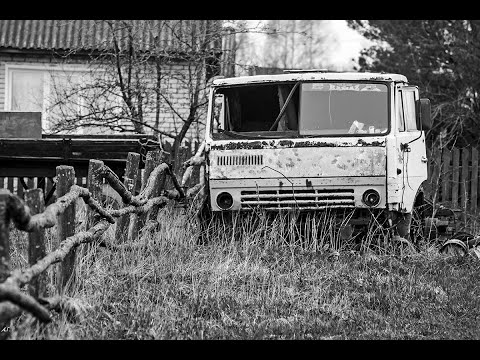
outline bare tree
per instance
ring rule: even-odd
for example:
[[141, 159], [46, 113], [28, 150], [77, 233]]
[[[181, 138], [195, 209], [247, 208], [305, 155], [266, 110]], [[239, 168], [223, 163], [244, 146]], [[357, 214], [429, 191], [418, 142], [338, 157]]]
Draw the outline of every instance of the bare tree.
[[[173, 139], [172, 159], [178, 167], [179, 148], [193, 124], [197, 125], [196, 129], [201, 132], [206, 112], [208, 79], [218, 74], [221, 62], [223, 38], [227, 35], [223, 29], [221, 21], [215, 20], [96, 20], [89, 23], [88, 30], [91, 37], [102, 35], [95, 43], [96, 51], [88, 53], [90, 64], [88, 72], [73, 79], [54, 79], [49, 111], [50, 128], [52, 132], [76, 131], [80, 128], [106, 130], [118, 132], [150, 133]], [[78, 55], [85, 51], [83, 46], [71, 50], [68, 56]]]
[[324, 20], [270, 20], [267, 24], [268, 33], [263, 52], [263, 65], [270, 67], [297, 68], [306, 68], [321, 67], [325, 66], [328, 59], [328, 52], [335, 47], [336, 41], [335, 37], [328, 31], [328, 21]]

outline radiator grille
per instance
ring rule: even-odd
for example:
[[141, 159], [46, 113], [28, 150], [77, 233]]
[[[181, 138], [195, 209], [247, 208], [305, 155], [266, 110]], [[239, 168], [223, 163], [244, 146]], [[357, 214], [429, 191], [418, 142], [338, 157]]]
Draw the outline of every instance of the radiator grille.
[[259, 207], [266, 210], [293, 209], [313, 210], [331, 208], [350, 208], [355, 206], [354, 193], [354, 189], [310, 189], [282, 189], [241, 191], [241, 207], [244, 209]]
[[263, 155], [231, 155], [229, 156], [218, 156], [217, 159], [217, 165], [225, 166], [226, 165], [234, 165], [239, 166], [244, 165], [248, 166], [249, 165], [263, 165]]

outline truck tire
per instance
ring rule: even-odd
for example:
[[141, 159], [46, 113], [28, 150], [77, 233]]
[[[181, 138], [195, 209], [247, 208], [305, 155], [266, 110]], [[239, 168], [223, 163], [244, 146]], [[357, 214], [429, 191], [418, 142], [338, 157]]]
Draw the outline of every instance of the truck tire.
[[424, 210], [425, 204], [423, 196], [423, 192], [419, 192], [415, 200], [413, 208], [411, 213], [407, 213], [393, 212], [392, 217], [394, 233], [411, 242], [419, 251], [425, 239], [424, 232]]

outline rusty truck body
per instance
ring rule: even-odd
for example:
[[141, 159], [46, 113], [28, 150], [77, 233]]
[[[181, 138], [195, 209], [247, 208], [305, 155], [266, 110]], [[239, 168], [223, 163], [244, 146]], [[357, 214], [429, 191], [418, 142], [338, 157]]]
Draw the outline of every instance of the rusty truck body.
[[411, 215], [422, 196], [422, 184], [427, 178], [427, 163], [424, 131], [430, 120], [430, 104], [428, 99], [420, 99], [418, 87], [409, 85], [406, 76], [396, 74], [357, 72], [329, 72], [321, 70], [292, 72], [281, 74], [218, 79], [213, 82], [205, 137], [207, 204], [210, 213], [245, 212], [260, 208], [269, 211], [297, 210], [302, 211], [314, 211], [356, 209], [359, 215], [352, 218], [364, 218], [362, 214], [383, 211], [406, 225], [403, 236], [409, 231]]

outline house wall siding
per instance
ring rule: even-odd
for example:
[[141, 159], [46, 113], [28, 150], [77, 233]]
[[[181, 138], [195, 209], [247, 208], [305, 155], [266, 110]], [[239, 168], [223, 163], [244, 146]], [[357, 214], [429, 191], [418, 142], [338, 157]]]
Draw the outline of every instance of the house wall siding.
[[[66, 70], [76, 67], [88, 65], [88, 58], [84, 57], [79, 58], [71, 57], [67, 60], [49, 55], [10, 54], [0, 53], [0, 111], [5, 110], [6, 86], [6, 64], [13, 65], [40, 65], [51, 64], [53, 68], [61, 65]], [[187, 83], [189, 63], [172, 63], [165, 65], [162, 69], [163, 77], [161, 85], [165, 95], [174, 105], [177, 112], [184, 118], [188, 117], [189, 107], [189, 91]], [[175, 133], [179, 132], [182, 126], [183, 122], [167, 104], [162, 100], [160, 114], [160, 130], [170, 133]], [[151, 107], [145, 109], [145, 118], [150, 126], [155, 126], [155, 102], [151, 102]], [[190, 141], [202, 136], [203, 126], [196, 126], [192, 125], [186, 137]], [[153, 76], [145, 76], [145, 79], [153, 84], [156, 82], [155, 73], [152, 73]], [[152, 130], [145, 128], [146, 132], [152, 133]], [[88, 134], [88, 129], [83, 132]]]

